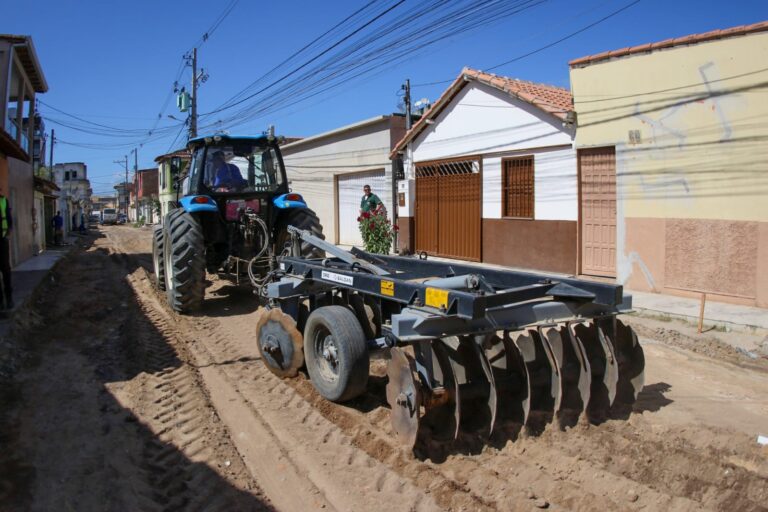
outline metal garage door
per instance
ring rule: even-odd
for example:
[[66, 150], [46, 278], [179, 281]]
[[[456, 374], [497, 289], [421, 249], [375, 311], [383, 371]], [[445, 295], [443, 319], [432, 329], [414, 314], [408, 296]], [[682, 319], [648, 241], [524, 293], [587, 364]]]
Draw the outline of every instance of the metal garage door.
[[425, 251], [430, 254], [475, 261], [481, 260], [481, 180], [479, 159], [454, 159], [416, 164], [415, 248], [417, 252]]
[[364, 246], [360, 234], [357, 220], [360, 203], [363, 193], [363, 186], [367, 184], [371, 186], [372, 191], [384, 202], [387, 210], [391, 212], [391, 205], [386, 204], [385, 193], [388, 189], [384, 169], [379, 170], [337, 175], [337, 189], [338, 205], [337, 216], [339, 228], [338, 232], [339, 244], [346, 245]]
[[581, 273], [589, 275], [615, 277], [616, 273], [616, 184], [615, 147], [580, 149], [578, 153], [580, 185], [581, 255]]

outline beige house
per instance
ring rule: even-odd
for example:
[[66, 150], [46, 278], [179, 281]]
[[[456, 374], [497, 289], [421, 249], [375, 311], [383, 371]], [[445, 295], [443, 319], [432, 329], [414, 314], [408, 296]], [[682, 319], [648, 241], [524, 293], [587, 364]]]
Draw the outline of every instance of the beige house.
[[571, 83], [578, 120], [576, 139], [579, 168], [579, 271], [583, 274], [614, 278], [632, 289], [695, 296], [705, 292], [720, 300], [768, 308], [768, 87], [768, 21], [583, 57], [570, 62]]

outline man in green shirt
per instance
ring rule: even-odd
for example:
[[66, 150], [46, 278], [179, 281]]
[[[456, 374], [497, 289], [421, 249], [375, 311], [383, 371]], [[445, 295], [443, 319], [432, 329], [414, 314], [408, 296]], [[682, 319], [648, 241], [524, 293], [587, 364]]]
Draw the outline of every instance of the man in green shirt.
[[360, 207], [360, 213], [371, 212], [378, 210], [383, 207], [383, 203], [377, 195], [372, 193], [370, 186], [366, 184], [363, 188], [364, 194], [361, 200]]

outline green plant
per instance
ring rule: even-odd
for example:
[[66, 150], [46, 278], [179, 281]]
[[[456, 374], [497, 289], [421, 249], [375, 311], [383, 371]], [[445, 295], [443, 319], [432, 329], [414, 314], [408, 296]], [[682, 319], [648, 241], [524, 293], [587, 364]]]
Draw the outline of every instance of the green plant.
[[389, 254], [392, 244], [394, 234], [398, 229], [397, 225], [392, 225], [385, 213], [374, 211], [372, 212], [363, 212], [359, 218], [358, 216], [359, 228], [365, 245], [366, 251], [379, 254]]

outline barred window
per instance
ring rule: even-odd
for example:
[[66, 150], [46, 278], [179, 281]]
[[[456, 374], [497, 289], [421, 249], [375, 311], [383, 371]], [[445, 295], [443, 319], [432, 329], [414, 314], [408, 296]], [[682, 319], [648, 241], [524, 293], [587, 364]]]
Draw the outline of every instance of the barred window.
[[503, 217], [534, 219], [534, 159], [532, 155], [528, 157], [502, 159], [503, 179], [503, 211]]

